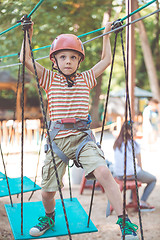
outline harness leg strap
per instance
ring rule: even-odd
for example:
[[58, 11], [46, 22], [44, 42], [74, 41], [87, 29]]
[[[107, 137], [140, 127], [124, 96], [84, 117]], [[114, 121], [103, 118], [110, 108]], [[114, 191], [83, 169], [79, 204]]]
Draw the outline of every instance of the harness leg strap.
[[91, 130], [89, 129], [87, 130], [82, 132], [85, 132], [87, 135], [85, 139], [79, 144], [75, 154], [76, 156], [76, 162], [78, 163], [79, 167], [82, 167], [81, 163], [79, 161], [79, 156], [81, 151], [86, 144], [90, 141], [92, 141], [96, 143], [96, 140]]
[[[56, 144], [54, 141], [54, 139], [60, 130], [75, 129], [80, 130], [78, 131], [84, 132], [86, 133], [86, 137], [79, 145], [75, 153], [76, 157], [75, 165], [78, 167], [82, 167], [78, 159], [79, 159], [79, 155], [82, 149], [85, 145], [87, 142], [92, 141], [96, 142], [95, 138], [92, 132], [89, 128], [89, 124], [88, 121], [84, 120], [68, 119], [61, 119], [63, 120], [59, 120], [56, 122], [55, 123], [49, 122], [49, 126], [51, 130], [49, 134], [52, 142], [52, 146], [54, 151], [62, 160], [65, 164], [68, 164], [69, 160], [69, 159], [61, 150]], [[45, 146], [45, 151], [46, 153], [49, 149], [50, 148], [48, 142]], [[74, 126], [69, 126], [65, 124], [71, 124]]]
[[68, 164], [69, 160], [69, 159], [60, 149], [53, 140], [52, 143], [52, 147], [54, 151], [59, 157], [60, 158], [62, 159], [64, 163]]
[[87, 142], [92, 141], [94, 141], [88, 136], [79, 144], [75, 154], [76, 156], [76, 160], [79, 164], [79, 155], [81, 151], [86, 144]]

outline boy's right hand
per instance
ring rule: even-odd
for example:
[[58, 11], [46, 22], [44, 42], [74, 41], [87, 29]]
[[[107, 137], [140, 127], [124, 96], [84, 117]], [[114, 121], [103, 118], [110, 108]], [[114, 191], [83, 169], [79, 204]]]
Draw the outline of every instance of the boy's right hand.
[[29, 16], [28, 18], [27, 15], [24, 15], [21, 19], [21, 20], [17, 22], [21, 22], [22, 27], [23, 25], [23, 31], [25, 27], [26, 26], [27, 26], [30, 34], [32, 37], [33, 33], [33, 24], [34, 24]]
[[107, 32], [111, 31], [111, 27], [113, 23], [114, 22], [107, 22], [104, 30], [104, 33], [108, 33]]

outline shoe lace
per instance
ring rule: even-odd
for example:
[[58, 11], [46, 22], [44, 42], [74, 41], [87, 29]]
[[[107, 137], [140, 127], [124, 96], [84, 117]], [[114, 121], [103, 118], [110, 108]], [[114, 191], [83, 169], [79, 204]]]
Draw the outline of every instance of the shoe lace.
[[37, 225], [38, 227], [42, 227], [47, 224], [48, 224], [51, 229], [53, 228], [51, 227], [53, 227], [55, 223], [53, 219], [47, 216], [43, 216], [38, 218], [39, 222]]
[[123, 235], [125, 231], [125, 234], [129, 234], [133, 232], [134, 231], [135, 233], [138, 229], [138, 226], [137, 225], [132, 223], [128, 221], [125, 221], [125, 224], [123, 228], [123, 220], [120, 218], [119, 218], [116, 224], [119, 224], [121, 228], [122, 232], [122, 236]]

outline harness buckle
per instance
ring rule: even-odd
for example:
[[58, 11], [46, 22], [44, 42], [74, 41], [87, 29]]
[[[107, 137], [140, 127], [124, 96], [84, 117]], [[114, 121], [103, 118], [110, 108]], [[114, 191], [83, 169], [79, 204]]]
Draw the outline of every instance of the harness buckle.
[[76, 119], [74, 118], [63, 118], [65, 119], [61, 119], [61, 123], [71, 123], [75, 124], [76, 123]]

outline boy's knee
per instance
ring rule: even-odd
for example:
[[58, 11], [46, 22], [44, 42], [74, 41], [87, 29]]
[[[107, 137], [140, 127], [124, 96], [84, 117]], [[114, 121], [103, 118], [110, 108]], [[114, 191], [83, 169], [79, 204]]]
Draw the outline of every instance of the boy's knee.
[[56, 192], [48, 192], [42, 191], [42, 196], [43, 200], [48, 201], [48, 200], [52, 200], [54, 197]]
[[109, 176], [111, 174], [110, 171], [107, 166], [101, 166], [97, 168], [96, 168], [94, 172], [95, 177], [98, 175], [105, 178]]

